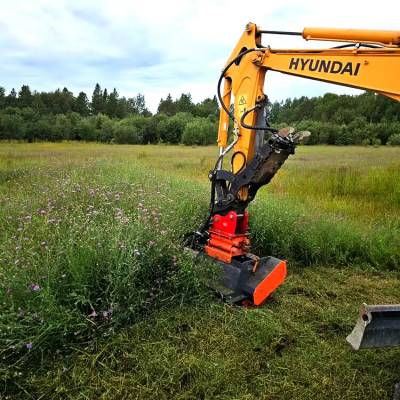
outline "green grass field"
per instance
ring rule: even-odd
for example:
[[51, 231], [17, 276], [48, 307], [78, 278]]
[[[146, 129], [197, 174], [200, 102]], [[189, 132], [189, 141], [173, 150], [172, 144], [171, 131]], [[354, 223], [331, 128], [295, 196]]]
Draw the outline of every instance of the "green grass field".
[[215, 147], [151, 146], [131, 146], [73, 143], [49, 144], [0, 143], [0, 382], [0, 398], [9, 399], [326, 399], [390, 399], [394, 383], [400, 380], [400, 349], [381, 349], [353, 352], [344, 340], [356, 321], [360, 303], [400, 303], [400, 148], [300, 147], [269, 185], [262, 189], [249, 211], [255, 253], [285, 258], [289, 263], [289, 275], [285, 284], [261, 308], [242, 308], [225, 305], [206, 289], [206, 283], [213, 275], [212, 265], [201, 259], [194, 259], [181, 248], [181, 236], [198, 226], [207, 213], [209, 190], [207, 172], [213, 164], [217, 152]]

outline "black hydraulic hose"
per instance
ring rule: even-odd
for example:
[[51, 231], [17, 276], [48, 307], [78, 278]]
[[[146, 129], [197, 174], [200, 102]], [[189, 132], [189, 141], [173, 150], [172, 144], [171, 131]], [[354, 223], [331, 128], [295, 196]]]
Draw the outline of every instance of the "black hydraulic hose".
[[264, 131], [266, 130], [277, 134], [278, 130], [269, 126], [253, 126], [249, 125], [244, 122], [245, 119], [248, 114], [254, 111], [258, 108], [262, 108], [260, 104], [256, 104], [255, 106], [247, 110], [243, 113], [241, 118], [240, 121], [241, 126], [247, 129], [257, 130]]
[[246, 156], [242, 151], [238, 151], [234, 153], [231, 159], [231, 165], [233, 170], [234, 159], [239, 155], [241, 155], [242, 156], [244, 161], [241, 167], [236, 173], [237, 174], [239, 174], [245, 167], [247, 160]]
[[[243, 51], [236, 57], [232, 60], [229, 63], [223, 70], [219, 78], [217, 86], [217, 97], [222, 109], [223, 109], [234, 122], [235, 119], [234, 114], [227, 108], [222, 98], [221, 93], [221, 84], [225, 74], [233, 64], [239, 60], [245, 55], [251, 52], [257, 51], [261, 51], [266, 48], [252, 48]], [[247, 125], [244, 121], [245, 117], [251, 112], [260, 107], [261, 106], [257, 105], [256, 106], [244, 112], [241, 118], [240, 122], [241, 126], [248, 129], [259, 130], [267, 130], [276, 134], [277, 130], [268, 126], [260, 127]], [[218, 164], [219, 158], [216, 165]]]
[[221, 84], [225, 74], [229, 69], [232, 65], [242, 58], [245, 55], [251, 52], [258, 51], [262, 51], [263, 48], [250, 48], [252, 49], [247, 49], [243, 51], [236, 57], [232, 60], [229, 63], [223, 70], [219, 78], [217, 86], [217, 97], [222, 109], [226, 112], [233, 121], [235, 120], [234, 114], [230, 112], [226, 106], [222, 98], [221, 93]]

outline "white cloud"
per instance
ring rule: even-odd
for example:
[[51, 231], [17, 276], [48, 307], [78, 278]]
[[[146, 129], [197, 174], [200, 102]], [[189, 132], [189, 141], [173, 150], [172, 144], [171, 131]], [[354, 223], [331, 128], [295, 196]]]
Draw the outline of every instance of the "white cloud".
[[[140, 91], [145, 94], [148, 103], [154, 111], [160, 98], [169, 94], [177, 96], [182, 92], [191, 92], [196, 101], [214, 94], [219, 72], [247, 22], [255, 22], [266, 29], [301, 31], [304, 26], [329, 26], [359, 28], [400, 29], [398, 23], [399, 1], [343, 1], [325, 2], [313, 0], [304, 1], [282, 0], [275, 2], [252, 0], [186, 0], [155, 1], [131, 0], [96, 1], [38, 0], [29, 3], [25, 0], [2, 0], [1, 4], [0, 26], [2, 34], [0, 38], [0, 51], [2, 55], [0, 66], [1, 84], [7, 88], [18, 87], [25, 83], [38, 90], [49, 90], [65, 86], [75, 91], [84, 90], [90, 94], [96, 82], [107, 88], [117, 87], [121, 94], [131, 96]], [[317, 95], [329, 91], [340, 93], [350, 93], [351, 89], [294, 78], [275, 73], [267, 75], [265, 91], [272, 100], [304, 95]], [[299, 38], [272, 36], [265, 39], [271, 46], [287, 48], [316, 47], [315, 43], [305, 42]]]

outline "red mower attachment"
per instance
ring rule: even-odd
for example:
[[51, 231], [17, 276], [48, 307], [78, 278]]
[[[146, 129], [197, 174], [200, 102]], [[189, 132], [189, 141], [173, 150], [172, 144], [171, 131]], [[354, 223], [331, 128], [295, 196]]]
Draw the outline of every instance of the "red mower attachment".
[[238, 214], [233, 210], [224, 215], [214, 214], [209, 230], [209, 240], [204, 250], [207, 255], [215, 260], [221, 272], [219, 282], [211, 286], [226, 300], [231, 303], [241, 303], [245, 301], [257, 306], [262, 304], [272, 292], [276, 290], [284, 281], [287, 275], [286, 262], [273, 257], [259, 257], [249, 253], [250, 243], [248, 229], [248, 213]]
[[248, 231], [248, 213], [245, 211], [243, 215], [238, 215], [235, 211], [231, 211], [224, 216], [217, 214], [213, 216], [211, 227], [209, 229], [209, 240], [207, 246], [205, 246], [205, 253], [209, 256], [230, 264], [232, 257], [245, 255], [248, 252], [250, 243]]

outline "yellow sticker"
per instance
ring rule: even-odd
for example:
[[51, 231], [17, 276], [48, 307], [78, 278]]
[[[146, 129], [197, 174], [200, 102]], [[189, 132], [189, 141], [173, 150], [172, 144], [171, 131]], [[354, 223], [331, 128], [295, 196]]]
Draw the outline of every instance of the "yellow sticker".
[[248, 96], [245, 94], [241, 95], [240, 94], [238, 101], [238, 112], [239, 116], [242, 116], [243, 114], [247, 109], [247, 102]]

